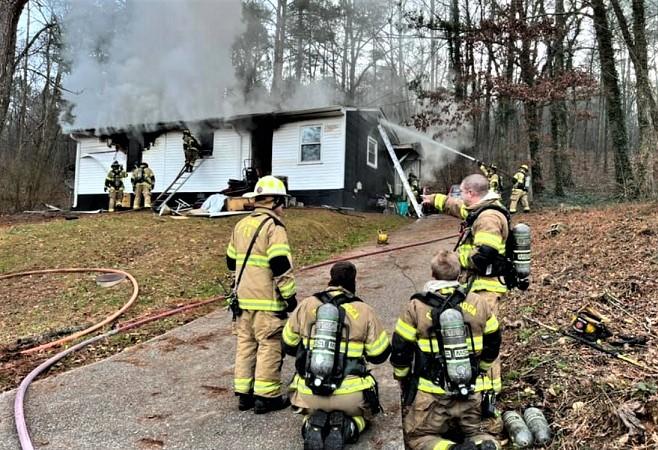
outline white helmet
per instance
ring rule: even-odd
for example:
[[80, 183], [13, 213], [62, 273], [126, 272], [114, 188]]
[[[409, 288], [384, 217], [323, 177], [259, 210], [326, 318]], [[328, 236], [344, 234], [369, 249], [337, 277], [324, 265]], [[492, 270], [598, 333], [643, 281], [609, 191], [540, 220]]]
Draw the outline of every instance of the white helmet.
[[245, 193], [242, 197], [252, 198], [262, 196], [288, 196], [284, 183], [279, 179], [273, 176], [269, 175], [259, 179], [255, 186], [254, 192]]

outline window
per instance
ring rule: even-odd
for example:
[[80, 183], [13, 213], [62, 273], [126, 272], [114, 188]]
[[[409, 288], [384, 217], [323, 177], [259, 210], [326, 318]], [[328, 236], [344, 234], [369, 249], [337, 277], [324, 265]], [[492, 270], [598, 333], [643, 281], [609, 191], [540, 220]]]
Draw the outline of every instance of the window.
[[377, 167], [378, 148], [378, 144], [376, 140], [372, 137], [368, 137], [367, 152], [367, 165], [376, 169]]
[[322, 127], [319, 125], [314, 125], [312, 126], [305, 126], [301, 128], [301, 146], [300, 163], [308, 163], [321, 162], [321, 143]]

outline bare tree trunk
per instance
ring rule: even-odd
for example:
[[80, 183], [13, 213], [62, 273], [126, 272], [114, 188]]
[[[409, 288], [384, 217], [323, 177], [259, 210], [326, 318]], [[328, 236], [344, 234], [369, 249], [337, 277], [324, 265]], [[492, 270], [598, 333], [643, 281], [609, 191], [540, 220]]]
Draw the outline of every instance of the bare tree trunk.
[[607, 100], [607, 115], [614, 145], [615, 179], [621, 194], [625, 197], [635, 197], [637, 193], [637, 188], [628, 157], [628, 139], [624, 116], [621, 107], [620, 92], [612, 42], [612, 33], [609, 27], [606, 12], [606, 8], [603, 0], [592, 0], [593, 16], [598, 46], [603, 82]]
[[276, 22], [274, 46], [273, 74], [272, 87], [272, 93], [279, 94], [282, 87], [283, 73], [283, 58], [285, 43], [285, 33], [287, 13], [287, 0], [278, 0], [276, 14]]
[[10, 96], [12, 81], [15, 65], [15, 56], [16, 34], [18, 22], [23, 9], [28, 0], [2, 0], [0, 3], [0, 133], [1, 135], [5, 125]]
[[658, 130], [658, 111], [648, 76], [648, 58], [646, 34], [646, 20], [644, 6], [644, 0], [632, 0], [633, 20], [633, 36], [630, 35], [628, 24], [618, 0], [611, 0], [612, 5], [628, 49], [629, 56], [633, 64], [636, 81], [636, 99], [639, 141], [639, 150], [635, 164], [635, 173], [640, 194], [646, 196], [653, 196], [656, 190], [653, 167], [655, 157], [654, 153], [658, 140], [656, 134]]

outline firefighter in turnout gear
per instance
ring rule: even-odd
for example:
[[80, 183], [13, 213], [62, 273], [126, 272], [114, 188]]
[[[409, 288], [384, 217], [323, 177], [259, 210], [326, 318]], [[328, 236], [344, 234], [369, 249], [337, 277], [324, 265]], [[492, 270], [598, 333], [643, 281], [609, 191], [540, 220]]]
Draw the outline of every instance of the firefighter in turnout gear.
[[196, 138], [192, 135], [189, 129], [185, 129], [183, 132], [183, 146], [185, 157], [185, 170], [192, 173], [195, 162], [199, 157], [200, 153], [200, 144]]
[[292, 258], [285, 226], [281, 218], [287, 195], [284, 182], [272, 176], [265, 176], [258, 181], [254, 191], [243, 195], [255, 199], [255, 208], [252, 214], [237, 223], [232, 234], [226, 255], [228, 269], [237, 274], [234, 285], [236, 303], [231, 308], [237, 321], [235, 329], [237, 338], [234, 379], [234, 391], [239, 398], [238, 407], [241, 411], [253, 408], [256, 415], [285, 408], [290, 402], [282, 395], [281, 382], [281, 369], [283, 357], [281, 349], [281, 335], [287, 316], [297, 305], [295, 280], [293, 274]]
[[480, 161], [478, 161], [480, 169], [484, 176], [488, 179], [489, 183], [489, 190], [496, 193], [500, 195], [502, 186], [501, 187], [500, 177], [497, 172], [497, 167], [494, 165], [487, 165]]
[[[501, 446], [493, 437], [482, 432], [482, 399], [485, 392], [491, 389], [491, 381], [486, 374], [499, 353], [501, 334], [496, 316], [489, 302], [476, 293], [462, 291], [457, 280], [460, 269], [456, 254], [443, 249], [432, 260], [432, 280], [426, 283], [422, 292], [413, 296], [403, 308], [393, 335], [391, 361], [394, 368], [394, 375], [402, 387], [403, 403], [411, 407], [403, 420], [403, 424], [408, 447], [413, 450], [497, 450]], [[463, 337], [460, 342], [448, 341], [461, 333]], [[447, 318], [450, 312], [452, 320], [457, 319], [457, 329]], [[463, 443], [458, 443], [453, 440], [457, 436], [463, 436]], [[459, 429], [452, 428], [455, 421]], [[456, 389], [456, 381], [462, 385]]]
[[114, 212], [116, 204], [122, 203], [124, 187], [123, 178], [127, 178], [127, 174], [123, 169], [122, 165], [118, 161], [114, 160], [105, 180], [105, 185], [104, 190], [109, 194], [109, 201], [108, 212]]
[[327, 289], [303, 300], [292, 314], [283, 331], [284, 352], [296, 358], [296, 373], [290, 386], [292, 404], [306, 415], [302, 429], [305, 450], [340, 450], [347, 444], [354, 443], [366, 427], [366, 416], [376, 414], [380, 409], [377, 391], [377, 384], [367, 367], [367, 363], [380, 364], [388, 359], [390, 352], [389, 338], [373, 308], [355, 296], [356, 267], [350, 262], [338, 262], [331, 268], [329, 285]]
[[131, 180], [135, 196], [133, 205], [133, 209], [138, 211], [141, 207], [143, 197], [144, 208], [151, 208], [151, 192], [155, 183], [155, 175], [146, 162], [141, 162], [132, 172]]
[[[507, 292], [507, 288], [497, 268], [499, 259], [506, 255], [506, 243], [510, 231], [509, 222], [509, 214], [500, 201], [500, 196], [489, 190], [489, 182], [483, 175], [475, 174], [466, 177], [461, 184], [461, 199], [439, 194], [423, 196], [423, 203], [432, 206], [441, 213], [446, 213], [464, 220], [460, 237], [456, 249], [461, 268], [460, 283], [469, 286], [469, 291], [477, 293], [488, 302], [494, 314], [498, 314], [498, 304], [503, 295]], [[499, 393], [502, 389], [500, 361], [498, 358], [492, 368], [491, 378], [494, 391]]]
[[528, 187], [527, 178], [529, 167], [523, 163], [513, 177], [513, 185], [510, 200], [509, 213], [517, 213], [517, 205], [520, 200], [524, 212], [529, 212], [530, 210], [527, 193]]

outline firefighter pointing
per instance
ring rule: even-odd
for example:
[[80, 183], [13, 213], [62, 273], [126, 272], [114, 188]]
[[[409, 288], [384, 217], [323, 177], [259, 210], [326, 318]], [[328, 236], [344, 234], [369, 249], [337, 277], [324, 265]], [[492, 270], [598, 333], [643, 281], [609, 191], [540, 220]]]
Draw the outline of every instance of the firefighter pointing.
[[272, 176], [265, 176], [258, 181], [254, 192], [244, 195], [255, 199], [255, 209], [253, 213], [236, 224], [227, 249], [226, 257], [228, 269], [237, 273], [234, 285], [234, 294], [230, 305], [236, 319], [237, 343], [235, 363], [234, 391], [239, 398], [238, 407], [241, 411], [253, 408], [256, 415], [282, 409], [289, 405], [289, 400], [282, 395], [281, 370], [283, 355], [281, 351], [281, 335], [287, 316], [297, 305], [295, 280], [293, 275], [292, 258], [285, 226], [281, 218], [287, 195], [286, 188], [282, 181]]
[[386, 361], [390, 353], [389, 338], [374, 310], [355, 295], [356, 268], [351, 262], [338, 262], [330, 269], [331, 279], [327, 289], [303, 300], [291, 316], [283, 331], [284, 350], [288, 355], [296, 357], [296, 374], [290, 386], [292, 404], [306, 414], [302, 431], [305, 450], [340, 450], [346, 444], [355, 443], [366, 426], [366, 416], [378, 413], [380, 409], [376, 382], [367, 367], [367, 363], [380, 364]]
[[[493, 313], [497, 315], [499, 301], [509, 288], [517, 287], [523, 290], [528, 288], [530, 269], [530, 231], [527, 225], [519, 224], [513, 229], [510, 241], [510, 215], [500, 201], [500, 196], [494, 192], [489, 191], [489, 182], [483, 175], [474, 174], [466, 177], [460, 185], [462, 199], [457, 199], [441, 194], [423, 196], [423, 203], [441, 212], [455, 216], [463, 220], [461, 233], [456, 248], [461, 269], [460, 282], [466, 286], [468, 291], [478, 293], [489, 305]], [[494, 363], [489, 374], [494, 392], [499, 393], [502, 389], [500, 357]], [[494, 419], [494, 426], [500, 426], [499, 413], [492, 407], [487, 407]], [[485, 403], [493, 404], [496, 398], [489, 393], [484, 398]]]

